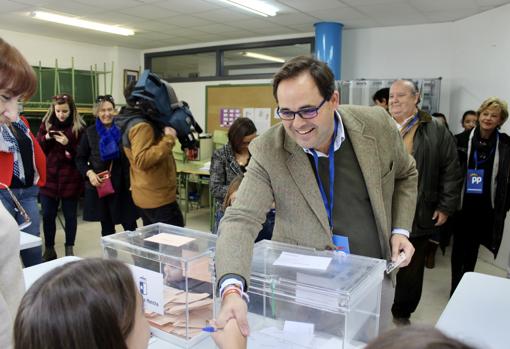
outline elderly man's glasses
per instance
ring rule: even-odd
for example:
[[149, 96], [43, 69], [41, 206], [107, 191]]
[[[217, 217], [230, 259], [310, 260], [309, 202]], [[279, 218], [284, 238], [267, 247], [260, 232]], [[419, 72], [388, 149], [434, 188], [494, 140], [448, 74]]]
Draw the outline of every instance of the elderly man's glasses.
[[295, 118], [296, 114], [300, 116], [301, 118], [306, 119], [310, 119], [314, 118], [318, 115], [319, 111], [320, 108], [324, 105], [327, 100], [326, 97], [318, 106], [314, 107], [308, 107], [302, 108], [297, 111], [293, 111], [286, 109], [281, 109], [278, 107], [277, 111], [277, 115], [283, 120], [292, 120]]
[[18, 223], [20, 231], [21, 230], [31, 225], [31, 220], [29, 216], [16, 197], [10, 189], [6, 184], [0, 182], [0, 186], [5, 188], [9, 194], [12, 200], [15, 205], [15, 211], [19, 213], [23, 218], [23, 222], [19, 224]]

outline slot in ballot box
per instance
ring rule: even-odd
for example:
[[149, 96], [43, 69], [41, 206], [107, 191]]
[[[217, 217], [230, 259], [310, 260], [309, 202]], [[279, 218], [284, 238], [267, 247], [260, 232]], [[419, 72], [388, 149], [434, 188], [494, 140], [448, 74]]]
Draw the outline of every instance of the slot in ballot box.
[[154, 335], [181, 348], [192, 348], [209, 336], [201, 330], [214, 318], [215, 282], [213, 259], [216, 237], [211, 234], [159, 223], [140, 228], [135, 231], [128, 231], [107, 236], [102, 238], [104, 257], [118, 259], [128, 264], [132, 271], [137, 286], [144, 300], [145, 313]]
[[248, 348], [268, 347], [275, 348], [310, 348], [333, 349], [361, 348], [378, 335], [381, 291], [386, 263], [384, 260], [351, 255], [333, 251], [322, 251], [265, 240], [255, 244], [248, 294], [250, 298], [249, 309], [249, 318], [251, 333], [248, 339]]

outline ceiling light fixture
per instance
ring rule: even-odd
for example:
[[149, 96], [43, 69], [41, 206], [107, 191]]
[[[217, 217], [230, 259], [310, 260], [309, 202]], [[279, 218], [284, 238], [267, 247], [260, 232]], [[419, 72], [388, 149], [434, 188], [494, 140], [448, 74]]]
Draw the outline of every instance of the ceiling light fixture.
[[284, 59], [268, 55], [261, 54], [252, 52], [242, 52], [241, 54], [246, 57], [254, 58], [264, 60], [276, 62], [280, 63], [284, 63], [285, 61]]
[[219, 0], [221, 1], [250, 12], [263, 16], [263, 17], [276, 16], [278, 10], [277, 8], [266, 3], [261, 1], [255, 0]]
[[134, 30], [119, 27], [90, 21], [84, 20], [78, 18], [65, 16], [42, 11], [35, 11], [30, 13], [31, 17], [41, 20], [73, 26], [88, 29], [110, 33], [115, 34], [126, 36], [130, 36], [135, 34]]

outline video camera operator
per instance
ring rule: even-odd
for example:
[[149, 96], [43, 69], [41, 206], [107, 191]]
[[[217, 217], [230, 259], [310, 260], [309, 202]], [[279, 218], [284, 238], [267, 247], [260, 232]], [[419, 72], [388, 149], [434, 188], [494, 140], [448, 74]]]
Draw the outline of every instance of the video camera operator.
[[178, 101], [171, 86], [156, 75], [145, 70], [135, 86], [131, 85], [132, 91], [125, 91], [126, 100], [128, 104], [115, 119], [122, 132], [122, 145], [130, 164], [130, 181], [133, 200], [140, 212], [144, 225], [161, 222], [179, 226], [184, 226], [183, 216], [176, 200], [176, 165], [172, 151], [178, 138], [184, 148], [195, 148], [197, 144], [192, 132], [202, 133], [201, 129], [194, 119], [186, 103]]

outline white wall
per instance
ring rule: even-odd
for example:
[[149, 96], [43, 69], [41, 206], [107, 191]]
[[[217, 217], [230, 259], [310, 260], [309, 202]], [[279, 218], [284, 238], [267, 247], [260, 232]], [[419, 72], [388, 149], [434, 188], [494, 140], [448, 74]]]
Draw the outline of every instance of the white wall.
[[[456, 22], [452, 31], [452, 46], [451, 50], [452, 60], [451, 78], [452, 82], [450, 89], [451, 109], [452, 113], [460, 116], [467, 109], [477, 109], [483, 100], [490, 96], [497, 96], [510, 102], [510, 42], [508, 34], [510, 30], [510, 4], [490, 11]], [[510, 122], [503, 126], [505, 133], [510, 133]]]
[[123, 75], [123, 69], [129, 69], [138, 70], [141, 64], [141, 51], [116, 47], [94, 45], [59, 39], [4, 30], [0, 30], [0, 36], [19, 50], [31, 65], [38, 65], [40, 61], [42, 66], [50, 67], [54, 67], [56, 58], [60, 68], [71, 68], [71, 58], [74, 57], [74, 65], [76, 69], [89, 70], [90, 67], [97, 64], [98, 70], [104, 70], [104, 62], [107, 66], [107, 70], [111, 70], [112, 60], [114, 63], [114, 74], [113, 95], [116, 100], [124, 104], [124, 98], [122, 93]]
[[440, 104], [440, 111], [448, 115], [450, 114], [449, 86], [451, 82], [450, 62], [451, 58], [449, 47], [451, 40], [451, 23], [392, 27], [378, 28], [345, 30], [343, 34], [342, 80], [347, 80], [363, 78], [382, 78], [386, 79], [401, 78], [433, 78], [442, 77]]

